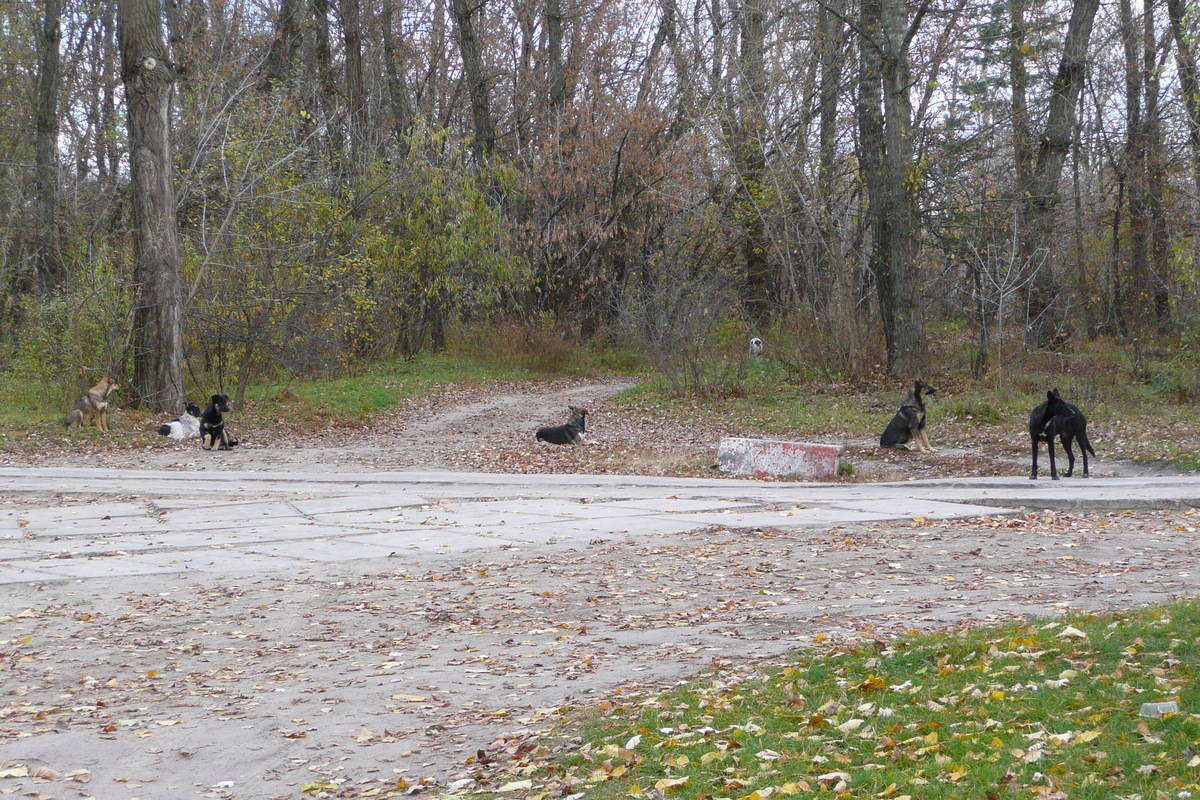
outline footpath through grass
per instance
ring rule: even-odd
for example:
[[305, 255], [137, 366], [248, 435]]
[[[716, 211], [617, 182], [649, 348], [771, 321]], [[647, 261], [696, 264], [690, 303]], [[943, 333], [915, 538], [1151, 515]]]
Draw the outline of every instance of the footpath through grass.
[[[612, 698], [584, 723], [584, 743], [552, 757], [546, 749], [523, 749], [516, 766], [486, 783], [484, 791], [506, 797], [653, 798], [765, 800], [774, 796], [917, 799], [1166, 800], [1200, 796], [1200, 688], [1196, 676], [1200, 644], [1200, 602], [1189, 601], [1118, 616], [1075, 617], [944, 634], [924, 635], [795, 653], [792, 663], [769, 668], [719, 670], [709, 677], [661, 695]], [[1181, 711], [1159, 717], [1140, 716], [1144, 703], [1174, 700]]]

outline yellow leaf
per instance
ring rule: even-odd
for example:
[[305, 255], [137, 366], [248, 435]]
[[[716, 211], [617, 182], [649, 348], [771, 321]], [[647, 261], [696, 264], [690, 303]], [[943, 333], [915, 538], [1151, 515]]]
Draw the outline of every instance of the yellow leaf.
[[672, 789], [679, 788], [687, 785], [691, 782], [689, 777], [684, 776], [679, 778], [661, 779], [655, 783], [655, 789], [659, 791], [668, 791]]
[[523, 790], [532, 788], [533, 783], [532, 780], [521, 780], [507, 783], [498, 788], [496, 791], [504, 793]]
[[339, 788], [337, 784], [330, 782], [324, 783], [312, 783], [302, 784], [301, 789], [301, 793], [317, 794], [323, 791], [335, 791]]
[[878, 795], [879, 798], [893, 798], [897, 793], [898, 789], [897, 784], [891, 783], [885, 790]]
[[28, 777], [28, 768], [24, 765], [16, 765], [11, 767], [0, 768], [0, 778], [7, 778]]

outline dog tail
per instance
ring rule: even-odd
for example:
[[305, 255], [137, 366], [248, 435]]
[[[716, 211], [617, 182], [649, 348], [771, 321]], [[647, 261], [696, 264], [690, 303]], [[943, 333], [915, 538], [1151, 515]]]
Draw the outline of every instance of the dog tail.
[[1085, 431], [1081, 431], [1077, 437], [1081, 447], [1087, 450], [1091, 455], [1095, 457], [1096, 453], [1092, 447]]
[[157, 431], [159, 435], [168, 436], [171, 432], [171, 424], [164, 424], [159, 427]]

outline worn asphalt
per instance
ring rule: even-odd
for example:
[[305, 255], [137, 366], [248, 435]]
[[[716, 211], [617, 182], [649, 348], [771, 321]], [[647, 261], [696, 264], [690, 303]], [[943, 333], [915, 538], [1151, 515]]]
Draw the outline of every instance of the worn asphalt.
[[[722, 659], [771, 657], [813, 642], [814, 630], [870, 635], [1088, 608], [1116, 608], [1195, 594], [1200, 587], [1194, 507], [1200, 506], [1199, 477], [977, 478], [872, 484], [761, 482], [751, 480], [408, 472], [347, 474], [48, 468], [0, 468], [0, 793], [109, 798], [380, 796], [425, 782], [430, 792], [469, 784], [471, 754], [503, 746], [504, 735], [546, 729], [566, 709], [605, 696], [689, 678]], [[1063, 509], [1062, 517], [1030, 515], [1037, 509]]]

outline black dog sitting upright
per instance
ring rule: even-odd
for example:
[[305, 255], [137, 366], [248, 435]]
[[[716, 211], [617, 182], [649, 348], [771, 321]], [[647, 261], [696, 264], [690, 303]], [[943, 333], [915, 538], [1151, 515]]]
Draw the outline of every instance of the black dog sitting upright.
[[935, 452], [926, 432], [926, 411], [923, 396], [936, 394], [936, 389], [923, 381], [917, 380], [882, 435], [880, 441], [880, 446], [893, 448], [913, 442], [921, 452]]
[[225, 394], [216, 394], [211, 397], [211, 402], [200, 416], [200, 437], [204, 449], [229, 450], [239, 442], [230, 438], [224, 423], [223, 413], [229, 411], [228, 398]]
[[1054, 451], [1054, 438], [1059, 438], [1068, 455], [1068, 468], [1065, 474], [1069, 478], [1073, 473], [1075, 459], [1071, 443], [1077, 438], [1083, 460], [1083, 477], [1089, 477], [1088, 454], [1096, 455], [1087, 436], [1085, 416], [1077, 406], [1063, 400], [1055, 387], [1047, 392], [1047, 400], [1034, 408], [1029, 421], [1029, 432], [1031, 437], [1032, 463], [1030, 478], [1036, 481], [1038, 474], [1038, 456], [1039, 442], [1046, 442], [1052, 480], [1058, 480]]
[[542, 427], [537, 430], [534, 440], [543, 441], [558, 445], [570, 444], [575, 445], [583, 444], [586, 436], [585, 427], [586, 409], [569, 406], [568, 408], [571, 413], [567, 423], [559, 426], [547, 427]]

